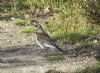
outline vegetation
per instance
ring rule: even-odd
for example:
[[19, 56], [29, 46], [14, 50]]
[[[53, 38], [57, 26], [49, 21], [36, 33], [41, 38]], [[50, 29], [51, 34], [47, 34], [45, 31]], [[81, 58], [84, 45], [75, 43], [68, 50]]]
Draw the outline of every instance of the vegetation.
[[99, 73], [100, 71], [100, 65], [96, 65], [98, 66], [94, 66], [91, 68], [87, 68], [81, 71], [75, 72], [76, 73]]
[[57, 53], [59, 54], [55, 53], [51, 53], [47, 54], [43, 57], [47, 60], [52, 61], [57, 61], [65, 59], [64, 58], [61, 54]]
[[28, 25], [32, 22], [28, 19], [24, 20], [26, 19], [17, 18], [15, 21], [15, 25], [22, 26]]
[[[86, 1], [80, 0], [75, 1], [77, 0], [10, 0], [10, 1], [8, 0], [9, 8], [8, 6], [8, 11], [12, 12], [12, 14], [17, 14], [18, 16], [20, 15], [24, 17], [23, 15], [27, 14], [30, 15], [32, 13], [40, 13], [42, 14], [44, 9], [48, 7], [52, 9], [53, 10], [57, 10], [60, 12], [55, 15], [54, 15], [52, 19], [48, 21], [49, 22], [44, 24], [45, 28], [45, 29], [49, 34], [50, 32], [50, 35], [53, 39], [58, 40], [71, 40], [75, 42], [81, 42], [85, 40], [87, 38], [92, 35], [95, 35], [100, 34], [100, 27], [99, 25], [95, 25], [95, 23], [89, 23], [88, 20], [91, 19], [95, 22], [95, 21], [100, 19], [98, 19], [99, 11], [98, 13], [99, 9], [98, 7], [99, 3], [98, 1], [91, 1], [89, 0], [85, 2]], [[30, 21], [31, 19], [26, 20], [25, 18], [25, 20], [21, 19], [16, 19], [15, 24], [18, 25], [26, 25], [30, 24]], [[34, 28], [33, 30], [31, 29], [24, 29], [20, 32], [23, 33], [30, 33], [34, 32]], [[87, 12], [87, 13], [85, 16], [84, 14]], [[90, 6], [93, 5], [94, 2], [94, 6]], [[94, 11], [96, 12], [93, 13], [93, 11]], [[88, 5], [88, 7], [85, 6]], [[85, 10], [89, 9], [88, 10], [88, 11]], [[93, 14], [91, 14], [92, 11]], [[96, 13], [97, 15], [94, 14]], [[2, 7], [2, 4], [1, 5]], [[90, 19], [87, 19], [88, 18]]]
[[81, 0], [77, 0], [77, 1], [82, 7], [86, 12], [85, 11], [85, 15], [87, 15], [87, 17], [90, 23], [91, 23], [95, 24], [100, 25], [100, 17], [99, 19], [100, 15], [100, 1], [98, 0], [85, 0], [87, 1]]
[[31, 34], [35, 32], [35, 28], [33, 27], [29, 28], [26, 28], [21, 30], [20, 32], [24, 34]]

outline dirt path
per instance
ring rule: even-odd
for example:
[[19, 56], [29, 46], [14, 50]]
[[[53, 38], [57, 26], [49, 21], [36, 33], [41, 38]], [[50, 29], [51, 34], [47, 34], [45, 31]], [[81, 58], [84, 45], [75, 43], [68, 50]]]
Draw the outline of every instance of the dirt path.
[[67, 55], [63, 55], [64, 59], [60, 60], [52, 60], [54, 61], [49, 60], [44, 57], [44, 50], [46, 49], [39, 51], [41, 50], [36, 49], [37, 46], [33, 45], [23, 45], [19, 46], [14, 46], [10, 47], [2, 48], [3, 50], [0, 51], [0, 57], [2, 58], [0, 65], [0, 73], [45, 73], [49, 71], [50, 70], [62, 71], [61, 72], [61, 73], [66, 72], [64, 73], [71, 72], [78, 70], [84, 69], [88, 67], [91, 67], [97, 63], [95, 62], [97, 62], [95, 58], [91, 57], [68, 57]]
[[30, 44], [34, 43], [33, 42], [33, 38], [34, 40], [33, 36], [28, 36], [28, 37], [24, 35], [23, 35], [20, 33], [21, 29], [25, 28], [29, 28], [31, 26], [22, 27], [16, 26], [15, 27], [14, 22], [10, 21], [0, 21], [0, 28], [1, 26], [0, 33], [0, 47], [12, 46], [17, 45]]
[[[1, 48], [0, 53], [0, 59], [1, 57], [0, 62], [1, 62], [0, 65], [0, 73], [45, 73], [49, 71], [50, 70], [62, 71], [61, 72], [61, 73], [66, 72], [64, 73], [70, 72], [77, 71], [75, 70], [83, 69], [87, 67], [90, 67], [96, 64], [96, 62], [97, 62], [95, 58], [91, 56], [72, 56], [74, 57], [70, 56], [70, 57], [67, 55], [63, 55], [64, 59], [63, 60], [59, 60], [51, 61], [44, 58], [45, 49], [41, 50], [38, 50], [38, 48], [35, 44], [34, 46], [33, 43], [34, 38], [33, 34], [29, 36], [24, 35], [18, 32], [20, 31], [20, 30], [24, 28], [28, 28], [32, 26], [25, 26], [23, 27], [15, 26], [13, 22], [11, 21], [0, 21], [0, 50]], [[69, 49], [69, 47], [66, 47], [66, 49]], [[51, 50], [47, 51], [50, 52], [50, 51]], [[76, 53], [75, 50], [74, 53]], [[72, 51], [73, 53], [73, 50]], [[90, 53], [91, 55], [91, 52]]]

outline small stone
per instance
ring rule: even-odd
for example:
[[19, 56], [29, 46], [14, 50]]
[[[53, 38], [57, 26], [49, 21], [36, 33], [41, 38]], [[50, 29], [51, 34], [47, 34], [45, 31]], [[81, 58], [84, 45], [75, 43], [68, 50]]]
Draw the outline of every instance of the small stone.
[[93, 43], [97, 43], [99, 41], [95, 40], [94, 39]]
[[14, 17], [9, 18], [13, 21], [15, 21], [17, 19]]
[[46, 13], [50, 12], [50, 11], [49, 7], [48, 7], [44, 9], [44, 13]]
[[7, 42], [12, 42], [9, 40], [7, 40]]

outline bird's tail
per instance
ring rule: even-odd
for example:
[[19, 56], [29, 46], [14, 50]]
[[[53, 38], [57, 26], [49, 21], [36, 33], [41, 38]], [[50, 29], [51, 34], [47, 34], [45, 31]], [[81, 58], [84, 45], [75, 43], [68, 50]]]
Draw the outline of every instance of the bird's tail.
[[66, 52], [57, 46], [55, 45], [57, 49], [63, 53], [64, 54], [68, 54]]

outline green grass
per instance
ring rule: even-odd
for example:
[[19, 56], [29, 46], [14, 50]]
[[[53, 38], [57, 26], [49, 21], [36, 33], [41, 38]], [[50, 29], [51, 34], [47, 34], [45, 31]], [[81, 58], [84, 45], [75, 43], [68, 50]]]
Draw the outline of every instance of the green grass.
[[20, 18], [17, 18], [14, 23], [16, 24], [14, 25], [23, 26], [30, 24], [32, 22], [29, 20], [24, 20]]
[[100, 64], [96, 66], [94, 66], [91, 68], [87, 68], [81, 71], [75, 72], [73, 73], [100, 73]]
[[[50, 33], [51, 37], [55, 40], [59, 40], [63, 39], [72, 40], [76, 42], [81, 41], [85, 39], [90, 35], [94, 35], [99, 33], [100, 32], [97, 33], [96, 30], [92, 30], [90, 25], [89, 25], [84, 22], [85, 23], [81, 22], [76, 24], [77, 23], [72, 23], [71, 19], [70, 22], [61, 22], [57, 20], [53, 21], [55, 20], [53, 20], [51, 21], [47, 24], [43, 25], [45, 26], [45, 30]], [[79, 21], [78, 19], [77, 21]], [[75, 22], [74, 20], [73, 22]]]
[[22, 29], [20, 32], [24, 34], [31, 34], [35, 32], [35, 28], [33, 27], [31, 28]]
[[64, 59], [63, 55], [62, 55], [58, 53], [50, 53], [48, 54], [47, 54], [43, 57], [47, 60], [52, 61], [56, 61], [63, 60]]
[[[50, 35], [53, 39], [58, 40], [66, 39], [67, 40], [72, 40], [76, 42], [78, 42], [82, 41], [90, 35], [93, 35], [100, 34], [100, 26], [96, 26], [98, 25], [88, 23], [86, 17], [88, 17], [83, 15], [84, 11], [78, 4], [78, 3], [75, 2], [71, 0], [66, 0], [68, 1], [62, 0], [58, 1], [54, 0], [13, 0], [11, 6], [11, 13], [15, 14], [22, 15], [26, 13], [28, 12], [26, 11], [32, 12], [36, 11], [38, 14], [37, 9], [41, 14], [41, 11], [47, 7], [51, 7], [49, 8], [59, 10], [59, 13], [54, 16], [52, 20], [51, 18], [48, 22], [48, 24], [44, 24], [46, 32], [50, 33]], [[15, 24], [15, 25], [19, 25], [20, 26], [30, 24], [29, 20], [16, 19]], [[21, 32], [25, 34], [30, 33], [34, 30], [26, 29], [25, 29]]]

